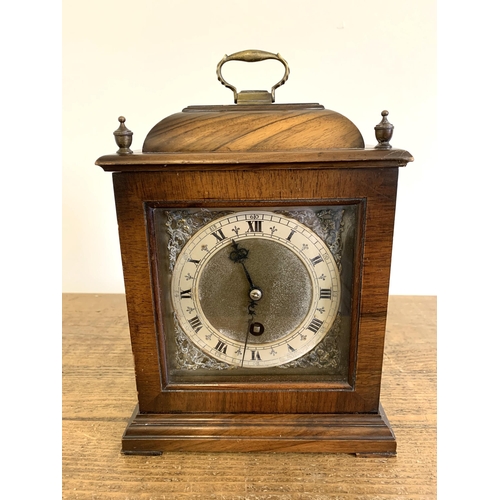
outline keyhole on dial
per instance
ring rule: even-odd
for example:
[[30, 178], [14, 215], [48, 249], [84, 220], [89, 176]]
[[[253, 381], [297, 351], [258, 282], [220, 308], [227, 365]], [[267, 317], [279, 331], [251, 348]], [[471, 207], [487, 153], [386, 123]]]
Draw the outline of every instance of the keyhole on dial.
[[264, 327], [261, 323], [255, 322], [251, 324], [249, 330], [250, 333], [255, 336], [259, 336], [263, 334], [264, 332]]

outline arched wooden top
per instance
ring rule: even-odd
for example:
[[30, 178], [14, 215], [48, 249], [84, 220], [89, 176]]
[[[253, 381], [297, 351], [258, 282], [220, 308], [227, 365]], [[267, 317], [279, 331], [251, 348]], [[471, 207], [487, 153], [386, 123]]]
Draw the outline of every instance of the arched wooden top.
[[161, 121], [151, 129], [144, 142], [142, 153], [177, 152], [181, 153], [226, 152], [261, 152], [311, 150], [335, 148], [364, 148], [364, 140], [358, 128], [347, 118], [318, 104], [273, 104], [267, 105], [195, 106], [186, 107], [182, 112], [171, 115]]

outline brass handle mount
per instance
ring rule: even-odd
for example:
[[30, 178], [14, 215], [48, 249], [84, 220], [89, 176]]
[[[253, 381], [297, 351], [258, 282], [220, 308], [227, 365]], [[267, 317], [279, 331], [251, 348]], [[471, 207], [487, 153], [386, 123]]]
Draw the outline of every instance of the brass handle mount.
[[[237, 104], [266, 104], [275, 102], [275, 90], [287, 81], [290, 71], [288, 64], [279, 53], [275, 54], [269, 52], [258, 50], [245, 50], [233, 54], [224, 56], [217, 66], [217, 76], [221, 84], [232, 90], [234, 95], [234, 102]], [[271, 92], [264, 91], [246, 90], [238, 92], [235, 86], [231, 85], [223, 78], [221, 70], [223, 65], [227, 62], [231, 61], [258, 62], [270, 59], [277, 60], [285, 66], [285, 72], [283, 78], [271, 88]]]

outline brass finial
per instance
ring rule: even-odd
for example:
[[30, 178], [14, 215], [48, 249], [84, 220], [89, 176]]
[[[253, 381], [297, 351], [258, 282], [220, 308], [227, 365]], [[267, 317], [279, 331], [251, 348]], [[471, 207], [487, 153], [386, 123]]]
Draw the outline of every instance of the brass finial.
[[380, 149], [391, 149], [392, 147], [389, 143], [392, 137], [393, 133], [394, 127], [387, 119], [389, 112], [385, 110], [381, 112], [382, 117], [383, 117], [380, 123], [374, 127], [375, 129], [375, 133], [378, 144], [375, 148]]
[[119, 128], [112, 133], [114, 134], [116, 143], [119, 147], [117, 154], [123, 155], [127, 154], [131, 154], [134, 152], [129, 148], [132, 142], [133, 132], [128, 129], [125, 125], [126, 117], [121, 116], [117, 119], [120, 123]]

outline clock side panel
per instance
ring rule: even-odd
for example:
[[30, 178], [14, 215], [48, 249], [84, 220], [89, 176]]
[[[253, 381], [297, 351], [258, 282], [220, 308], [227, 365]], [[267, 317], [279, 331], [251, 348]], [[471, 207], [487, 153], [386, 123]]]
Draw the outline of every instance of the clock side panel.
[[375, 409], [379, 403], [382, 372], [391, 264], [398, 173], [398, 169], [392, 169], [384, 172], [384, 181], [380, 186], [385, 188], [367, 197], [364, 225], [364, 241], [362, 247], [361, 266], [361, 278], [358, 341], [356, 355], [356, 386], [359, 393], [363, 398], [367, 408]]
[[[135, 363], [140, 412], [174, 412], [328, 413], [343, 412], [376, 412], [378, 408], [385, 328], [397, 175], [397, 168], [341, 170], [331, 167], [315, 170], [219, 170], [180, 171], [174, 172], [125, 173], [113, 174], [132, 347]], [[333, 199], [344, 203], [362, 200], [358, 228], [358, 244], [355, 249], [353, 280], [353, 305], [348, 384], [306, 383], [285, 386], [280, 383], [257, 384], [250, 382], [227, 383], [220, 387], [208, 384], [165, 385], [167, 346], [159, 340], [158, 332], [162, 329], [161, 308], [159, 304], [159, 282], [155, 270], [154, 252], [150, 252], [155, 235], [154, 225], [148, 224], [147, 207], [159, 203], [178, 206], [197, 207], [247, 205], [253, 207], [301, 205], [329, 202]]]

